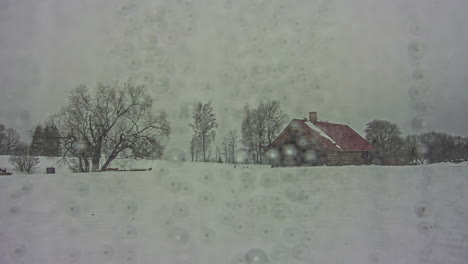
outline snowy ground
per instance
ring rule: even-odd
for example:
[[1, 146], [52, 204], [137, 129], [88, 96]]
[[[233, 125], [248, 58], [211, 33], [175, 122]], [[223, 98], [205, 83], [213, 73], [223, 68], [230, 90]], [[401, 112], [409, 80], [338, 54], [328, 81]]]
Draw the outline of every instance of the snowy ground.
[[[56, 175], [16, 175], [0, 177], [0, 263], [101, 263], [174, 263], [178, 264], [199, 263], [451, 263], [466, 264], [468, 259], [468, 166], [457, 165], [402, 167], [358, 167], [272, 168], [265, 166], [234, 167], [230, 165], [181, 163], [158, 161], [120, 162], [112, 167], [153, 167], [151, 172], [108, 172], [88, 174], [72, 174], [62, 167]], [[39, 174], [55, 162], [51, 159], [43, 159]], [[5, 156], [0, 158], [0, 167], [10, 167]]]

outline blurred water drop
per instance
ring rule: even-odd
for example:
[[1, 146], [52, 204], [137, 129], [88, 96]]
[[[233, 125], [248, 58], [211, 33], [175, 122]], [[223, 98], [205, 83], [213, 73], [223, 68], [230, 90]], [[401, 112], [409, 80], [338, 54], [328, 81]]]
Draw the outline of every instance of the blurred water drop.
[[291, 216], [291, 211], [288, 206], [283, 203], [277, 203], [273, 205], [270, 211], [271, 214], [273, 218], [280, 220], [283, 220]]
[[415, 213], [418, 217], [426, 217], [430, 215], [431, 211], [431, 207], [429, 203], [424, 201], [416, 204], [414, 209]]
[[179, 202], [178, 204], [177, 202], [173, 208], [172, 213], [174, 217], [183, 218], [188, 216], [189, 214], [189, 208], [187, 204]]
[[199, 202], [204, 205], [212, 205], [210, 204], [214, 203], [215, 199], [214, 195], [210, 192], [206, 192], [201, 194], [200, 194], [199, 198]]
[[419, 60], [422, 56], [422, 48], [420, 43], [416, 41], [414, 41], [408, 44], [408, 53], [410, 57], [414, 60]]
[[125, 239], [134, 239], [138, 236], [137, 229], [136, 227], [132, 225], [127, 225], [122, 231], [122, 237]]
[[240, 183], [244, 186], [250, 186], [254, 187], [256, 183], [256, 175], [252, 173], [248, 172], [242, 172], [239, 177], [240, 179]]
[[261, 176], [260, 181], [261, 186], [262, 186], [265, 188], [271, 188], [277, 185], [279, 180], [278, 181], [278, 176], [275, 174], [266, 173]]
[[177, 247], [184, 247], [188, 245], [190, 239], [190, 235], [189, 234], [185, 229], [178, 227], [173, 227], [169, 229], [168, 234], [168, 239], [170, 243]]
[[307, 150], [304, 155], [304, 160], [309, 163], [312, 163], [317, 161], [317, 154], [314, 149], [313, 151], [311, 148], [311, 150]]
[[297, 227], [288, 227], [290, 228], [286, 228], [283, 232], [283, 238], [287, 243], [292, 244], [297, 244], [301, 243], [305, 241], [305, 231]]
[[208, 244], [212, 244], [214, 241], [215, 237], [215, 233], [212, 229], [206, 228], [202, 228], [200, 236], [200, 239], [203, 243]]
[[78, 250], [70, 250], [72, 251], [68, 253], [68, 259], [69, 263], [76, 263], [80, 260], [81, 256], [81, 252]]
[[138, 209], [138, 205], [136, 201], [132, 200], [122, 201], [122, 209], [125, 215], [127, 215], [134, 216], [136, 213]]
[[276, 161], [280, 159], [280, 153], [277, 149], [273, 148], [272, 148], [267, 151], [267, 155], [272, 161]]
[[287, 157], [294, 157], [296, 156], [298, 151], [297, 152], [297, 148], [293, 145], [285, 145], [283, 148], [283, 154]]
[[27, 250], [25, 245], [17, 245], [12, 251], [12, 255], [13, 259], [17, 259], [22, 258], [27, 254]]
[[105, 259], [110, 259], [112, 258], [114, 254], [114, 250], [112, 246], [110, 245], [104, 245], [102, 249], [101, 250], [103, 256], [104, 254]]
[[237, 164], [242, 164], [246, 163], [247, 159], [246, 155], [245, 154], [241, 152], [242, 153], [236, 153], [235, 160]]
[[212, 177], [211, 173], [207, 172], [206, 173], [202, 173], [199, 177], [199, 181], [203, 184], [209, 184], [213, 182], [213, 175]]
[[260, 225], [257, 229], [258, 235], [264, 239], [268, 241], [269, 240], [273, 238], [275, 234], [275, 231], [272, 225], [267, 224], [265, 225]]
[[77, 183], [75, 187], [74, 187], [77, 193], [81, 196], [85, 196], [89, 194], [89, 184], [83, 183]]
[[429, 153], [429, 149], [427, 145], [422, 143], [419, 143], [416, 147], [416, 153], [421, 156], [423, 157], [427, 155]]
[[304, 244], [298, 244], [292, 248], [292, 252], [291, 254], [295, 259], [303, 261], [311, 261], [311, 251], [309, 247]]
[[412, 79], [415, 80], [419, 80], [423, 78], [424, 76], [422, 72], [418, 70], [415, 70], [412, 74]]
[[69, 202], [71, 203], [66, 204], [65, 209], [67, 214], [71, 216], [78, 216], [80, 214], [81, 208], [78, 204], [74, 202]]
[[243, 255], [237, 255], [235, 256], [234, 256], [231, 263], [234, 264], [246, 264], [245, 256]]
[[288, 263], [288, 261], [291, 255], [291, 249], [286, 246], [282, 244], [277, 244], [272, 247], [270, 255], [271, 255], [271, 259], [279, 263], [284, 262], [284, 263]]
[[416, 117], [411, 120], [411, 124], [412, 128], [416, 131], [419, 131], [425, 128], [425, 124], [426, 126], [424, 119], [421, 117]]
[[286, 183], [297, 183], [295, 182], [299, 181], [299, 177], [296, 173], [290, 172], [286, 172], [288, 173], [283, 173], [281, 176], [282, 181]]
[[248, 251], [245, 257], [246, 261], [247, 264], [264, 264], [269, 263], [269, 260], [267, 255], [263, 249], [260, 249], [256, 248]]

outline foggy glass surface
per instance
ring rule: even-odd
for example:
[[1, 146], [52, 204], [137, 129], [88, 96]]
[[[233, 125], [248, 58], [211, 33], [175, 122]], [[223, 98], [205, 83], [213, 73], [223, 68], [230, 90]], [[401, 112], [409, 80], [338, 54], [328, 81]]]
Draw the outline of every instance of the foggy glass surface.
[[[17, 149], [7, 150], [6, 136], [0, 139], [0, 168], [14, 175], [0, 177], [0, 263], [339, 263], [465, 263], [468, 258], [468, 140], [468, 93], [466, 71], [468, 64], [467, 1], [407, 0], [384, 1], [366, 0], [173, 0], [72, 0], [0, 0], [0, 114], [1, 134], [10, 135]], [[158, 117], [164, 111], [170, 126], [169, 137], [156, 138], [157, 143], [136, 145], [124, 151], [106, 167], [116, 171], [74, 173], [58, 157], [46, 157], [45, 152], [37, 152], [32, 174], [20, 171], [10, 157], [28, 152], [38, 124], [43, 127], [69, 103], [71, 91], [80, 85], [88, 86], [92, 97], [98, 83], [123, 85], [127, 82], [147, 88], [143, 99], [153, 97], [151, 113]], [[281, 148], [268, 141], [256, 158], [244, 149], [242, 127], [247, 105], [250, 110], [277, 99], [286, 118], [272, 138], [276, 140], [293, 119], [302, 120], [307, 127], [291, 123], [291, 128], [318, 134], [321, 143], [340, 152], [344, 146], [324, 128], [307, 121], [313, 111], [320, 122], [346, 125], [364, 139], [369, 122], [382, 119], [396, 125], [405, 148], [411, 145], [411, 151], [393, 152], [391, 158], [376, 158], [376, 148], [361, 157], [363, 163], [333, 165], [326, 153], [307, 148], [309, 137], [302, 135]], [[216, 117], [215, 135], [206, 152], [209, 162], [195, 162], [191, 147], [195, 111], [200, 104], [210, 104]], [[68, 148], [85, 153], [91, 143], [77, 138]], [[227, 144], [229, 136], [236, 139], [237, 149], [232, 155]], [[438, 139], [441, 155], [429, 142]], [[130, 157], [138, 148], [146, 157]], [[103, 144], [114, 144], [122, 132]], [[56, 169], [55, 175], [44, 175], [51, 166]]]

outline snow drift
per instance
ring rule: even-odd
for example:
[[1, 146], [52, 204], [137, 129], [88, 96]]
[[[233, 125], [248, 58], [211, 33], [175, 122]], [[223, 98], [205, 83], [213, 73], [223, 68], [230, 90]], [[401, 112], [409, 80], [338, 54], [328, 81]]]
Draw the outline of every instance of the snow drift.
[[[0, 263], [252, 263], [465, 263], [468, 258], [468, 174], [467, 166], [363, 167], [270, 168], [266, 166], [256, 166], [167, 162], [136, 161], [132, 164], [121, 161], [116, 166], [152, 167], [153, 171], [139, 172], [106, 172], [74, 175], [59, 167], [57, 175], [17, 175], [0, 177]], [[6, 159], [1, 157], [0, 167], [7, 166]], [[52, 165], [43, 160], [43, 166]]]

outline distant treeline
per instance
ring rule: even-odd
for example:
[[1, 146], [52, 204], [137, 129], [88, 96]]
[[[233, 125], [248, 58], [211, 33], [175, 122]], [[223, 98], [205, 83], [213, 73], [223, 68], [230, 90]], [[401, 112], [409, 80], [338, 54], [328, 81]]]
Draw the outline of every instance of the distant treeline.
[[57, 157], [61, 156], [60, 135], [59, 131], [55, 124], [48, 122], [42, 125], [37, 125], [31, 133], [32, 135], [32, 142], [24, 142], [18, 132], [12, 128], [7, 128], [2, 124], [0, 124], [0, 155], [13, 155], [20, 150], [23, 151], [25, 146], [26, 147], [30, 148], [30, 154], [36, 156], [44, 156]]
[[373, 164], [392, 165], [411, 165], [435, 163], [446, 162], [460, 162], [468, 160], [468, 138], [435, 131], [419, 134], [413, 134], [403, 137], [399, 127], [395, 124], [385, 120], [375, 120], [367, 123], [365, 132], [367, 140], [375, 147], [371, 154], [371, 160]]

